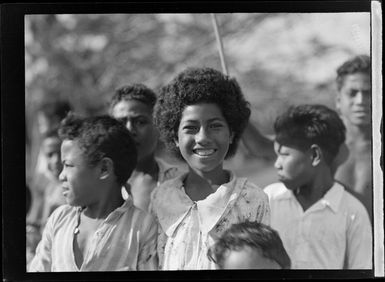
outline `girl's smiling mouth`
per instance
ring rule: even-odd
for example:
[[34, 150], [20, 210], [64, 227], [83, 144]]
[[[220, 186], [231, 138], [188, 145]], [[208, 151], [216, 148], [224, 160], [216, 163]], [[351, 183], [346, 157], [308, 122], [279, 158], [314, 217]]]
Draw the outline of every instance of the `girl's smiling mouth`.
[[212, 155], [216, 152], [216, 149], [192, 149], [193, 153], [201, 157], [208, 157]]

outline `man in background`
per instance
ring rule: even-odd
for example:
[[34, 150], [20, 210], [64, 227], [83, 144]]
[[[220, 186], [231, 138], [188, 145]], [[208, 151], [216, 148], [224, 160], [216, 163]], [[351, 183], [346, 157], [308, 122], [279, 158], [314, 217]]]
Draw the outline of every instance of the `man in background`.
[[371, 64], [370, 57], [365, 55], [359, 55], [343, 63], [337, 70], [337, 88], [336, 107], [346, 127], [346, 144], [349, 150], [349, 155], [346, 161], [338, 167], [335, 177], [335, 179], [339, 181], [358, 198], [359, 198], [366, 208], [372, 221], [373, 215], [373, 210], [372, 166], [371, 149], [372, 145], [371, 138], [372, 125], [371, 120]]

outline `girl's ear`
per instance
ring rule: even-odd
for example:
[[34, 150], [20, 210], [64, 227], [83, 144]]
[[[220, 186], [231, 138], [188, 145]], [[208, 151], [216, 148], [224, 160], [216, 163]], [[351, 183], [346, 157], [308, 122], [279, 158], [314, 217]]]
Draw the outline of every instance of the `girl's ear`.
[[321, 148], [317, 145], [313, 144], [310, 148], [311, 156], [312, 165], [315, 166], [317, 166], [321, 161], [324, 158], [323, 155]]
[[113, 174], [114, 168], [113, 161], [109, 158], [104, 158], [101, 160], [100, 167], [100, 179], [106, 179]]

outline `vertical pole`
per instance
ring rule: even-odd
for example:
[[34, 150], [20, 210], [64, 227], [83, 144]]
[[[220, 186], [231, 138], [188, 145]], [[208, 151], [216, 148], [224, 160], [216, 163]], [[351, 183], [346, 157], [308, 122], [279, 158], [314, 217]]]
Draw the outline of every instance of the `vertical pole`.
[[221, 61], [222, 69], [225, 75], [228, 75], [228, 72], [225, 59], [224, 57], [223, 46], [221, 38], [219, 33], [218, 26], [215, 14], [211, 14], [212, 22], [214, 27], [217, 43]]

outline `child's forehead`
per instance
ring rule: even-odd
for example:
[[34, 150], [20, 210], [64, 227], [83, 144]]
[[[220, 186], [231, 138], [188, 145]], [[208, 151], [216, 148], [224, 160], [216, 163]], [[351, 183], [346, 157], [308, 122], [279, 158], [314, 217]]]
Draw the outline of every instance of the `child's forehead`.
[[115, 104], [112, 110], [112, 112], [117, 114], [120, 113], [125, 113], [129, 111], [132, 112], [152, 112], [152, 107], [144, 102], [137, 99], [123, 99], [125, 100], [121, 100]]
[[202, 120], [217, 119], [225, 119], [221, 109], [218, 104], [212, 103], [199, 103], [197, 104], [187, 105], [183, 110], [181, 118], [181, 120]]
[[302, 152], [303, 150], [297, 145], [296, 147], [294, 140], [292, 144], [286, 143], [281, 143], [275, 140], [274, 143], [274, 150], [277, 152], [294, 151], [298, 151]]
[[76, 140], [65, 139], [61, 144], [61, 150], [63, 153], [76, 152], [81, 152], [81, 148], [78, 140], [74, 139]]
[[244, 245], [242, 247], [228, 251], [225, 261], [225, 265], [229, 268], [252, 269], [279, 269], [280, 267], [275, 261], [265, 256], [259, 246], [254, 246]]
[[371, 87], [371, 79], [369, 74], [361, 72], [354, 72], [356, 73], [347, 74], [344, 78], [343, 82], [343, 86], [349, 85], [362, 84], [363, 84], [369, 88]]

